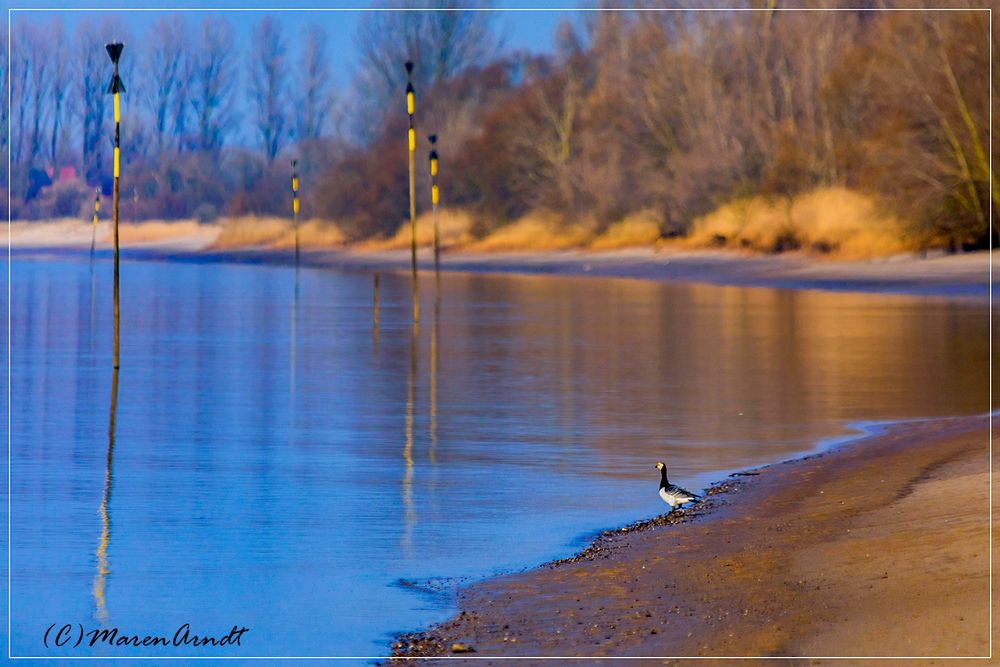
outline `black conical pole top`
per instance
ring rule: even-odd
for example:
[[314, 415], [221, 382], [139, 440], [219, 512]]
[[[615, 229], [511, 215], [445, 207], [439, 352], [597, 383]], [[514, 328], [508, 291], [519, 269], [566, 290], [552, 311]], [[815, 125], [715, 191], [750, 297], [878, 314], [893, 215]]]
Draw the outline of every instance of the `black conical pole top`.
[[115, 71], [107, 89], [107, 93], [112, 94], [125, 92], [125, 87], [118, 74], [118, 64], [124, 45], [120, 42], [106, 43], [106, 49], [111, 60], [115, 66]]
[[117, 64], [120, 58], [124, 45], [120, 42], [115, 42], [106, 44], [106, 49], [112, 62]]
[[109, 84], [107, 91], [108, 94], [120, 93], [125, 93], [125, 87], [119, 75], [114, 74], [110, 83]]

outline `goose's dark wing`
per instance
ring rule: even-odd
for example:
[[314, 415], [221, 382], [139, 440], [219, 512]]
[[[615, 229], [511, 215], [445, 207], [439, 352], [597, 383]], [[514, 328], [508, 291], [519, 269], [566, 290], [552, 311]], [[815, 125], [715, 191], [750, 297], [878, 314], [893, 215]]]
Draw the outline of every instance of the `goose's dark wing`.
[[694, 500], [700, 500], [702, 497], [678, 486], [673, 484], [670, 484], [663, 488], [668, 494], [679, 497], [689, 497]]

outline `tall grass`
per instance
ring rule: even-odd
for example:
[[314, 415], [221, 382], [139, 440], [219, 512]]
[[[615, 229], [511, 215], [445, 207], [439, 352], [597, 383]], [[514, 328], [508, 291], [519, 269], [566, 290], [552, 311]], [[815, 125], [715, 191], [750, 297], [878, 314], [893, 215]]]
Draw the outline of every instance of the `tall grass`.
[[[336, 224], [329, 221], [313, 219], [300, 223], [299, 234], [300, 246], [305, 249], [325, 249], [343, 246], [346, 241], [346, 235]], [[289, 224], [286, 231], [276, 240], [270, 246], [277, 249], [293, 249], [295, 245], [295, 235], [293, 226]]]
[[593, 239], [593, 233], [580, 224], [563, 224], [554, 214], [542, 213], [531, 213], [510, 224], [500, 227], [481, 240], [468, 245], [468, 250], [493, 252], [502, 251], [545, 251], [562, 250], [583, 247]]
[[[121, 244], [155, 243], [164, 241], [186, 239], [199, 236], [210, 232], [211, 228], [190, 220], [167, 221], [163, 220], [147, 220], [139, 223], [119, 222], [119, 240]], [[113, 242], [113, 224], [109, 222], [106, 232], [97, 238], [106, 244]]]
[[[439, 243], [442, 248], [461, 246], [470, 243], [473, 239], [472, 231], [473, 220], [469, 212], [459, 209], [448, 208], [439, 210]], [[364, 249], [380, 250], [409, 248], [411, 244], [411, 230], [409, 221], [404, 221], [392, 237], [385, 239], [374, 239], [361, 243]], [[421, 247], [433, 246], [433, 212], [426, 212], [418, 216], [416, 223], [416, 231], [417, 245]]]
[[224, 219], [221, 223], [222, 230], [211, 247], [218, 249], [226, 249], [264, 247], [268, 247], [278, 242], [291, 230], [292, 224], [291, 220], [273, 217], [263, 217], [242, 216]]
[[[917, 250], [918, 242], [902, 219], [881, 209], [873, 198], [844, 188], [822, 188], [790, 198], [753, 197], [733, 201], [693, 221], [689, 235], [681, 240], [668, 242], [683, 247], [720, 247], [761, 252], [798, 250], [850, 259], [890, 255]], [[533, 212], [476, 240], [473, 231], [477, 222], [469, 211], [451, 208], [440, 211], [440, 238], [442, 247], [478, 252], [529, 251], [541, 252], [574, 249], [604, 250], [632, 247], [654, 247], [667, 241], [660, 241], [661, 217], [655, 210], [641, 210], [611, 225], [602, 234], [595, 234], [589, 221], [568, 223], [557, 213]], [[195, 245], [217, 249], [257, 248], [293, 249], [295, 237], [292, 221], [286, 218], [245, 216], [223, 219], [219, 225], [201, 225], [192, 220], [174, 221], [158, 220], [120, 224], [120, 239], [123, 245], [194, 240]], [[17, 243], [39, 242], [56, 237], [68, 243], [89, 244], [90, 222], [68, 218], [42, 223], [13, 222], [11, 231]], [[343, 231], [335, 222], [313, 219], [301, 223], [299, 234], [302, 249], [345, 247], [350, 242]], [[410, 224], [404, 223], [391, 238], [356, 242], [350, 246], [361, 251], [410, 248]], [[422, 248], [433, 244], [433, 214], [427, 211], [417, 219], [417, 242]], [[96, 238], [104, 244], [111, 241], [111, 224], [103, 218]]]
[[659, 239], [662, 217], [652, 210], [643, 210], [628, 216], [622, 220], [609, 226], [604, 232], [590, 243], [590, 248], [597, 250], [606, 250], [631, 247], [651, 246]]
[[884, 211], [870, 197], [842, 188], [828, 188], [807, 193], [796, 198], [792, 210], [792, 217], [807, 246], [836, 252], [841, 257], [867, 257], [891, 255], [917, 250], [917, 242], [909, 233], [906, 221]]
[[792, 198], [768, 198], [761, 196], [730, 202], [711, 213], [695, 220], [686, 242], [695, 246], [718, 246], [772, 252], [803, 249], [823, 253], [832, 253], [845, 258], [860, 258], [896, 254], [914, 249], [914, 242], [907, 236], [905, 223], [895, 216], [881, 211], [872, 198], [844, 188], [821, 188]]
[[[278, 217], [257, 217], [244, 216], [222, 220], [222, 230], [211, 247], [218, 249], [257, 248], [290, 249], [295, 247], [295, 233], [292, 220]], [[299, 232], [300, 246], [305, 249], [316, 248], [329, 248], [341, 246], [346, 242], [346, 236], [336, 224], [330, 221], [311, 219], [300, 223]]]

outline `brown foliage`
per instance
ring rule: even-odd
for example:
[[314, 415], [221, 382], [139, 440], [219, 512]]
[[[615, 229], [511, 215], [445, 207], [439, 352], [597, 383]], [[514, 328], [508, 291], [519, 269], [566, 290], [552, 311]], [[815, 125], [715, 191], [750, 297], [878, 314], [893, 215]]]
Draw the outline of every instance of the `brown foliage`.
[[[266, 155], [223, 145], [235, 113], [223, 78], [237, 70], [225, 45], [230, 32], [224, 21], [205, 24], [199, 38], [226, 61], [214, 68], [187, 53], [195, 84], [208, 76], [214, 97], [190, 100], [186, 138], [172, 99], [184, 87], [165, 89], [154, 108], [173, 117], [169, 123], [136, 121], [123, 173], [123, 212], [128, 218], [212, 216], [217, 214], [289, 217], [288, 158], [300, 158], [303, 216], [335, 220], [346, 238], [390, 238], [409, 215], [406, 132], [399, 61], [403, 54], [418, 59], [416, 185], [418, 214], [429, 210], [428, 134], [438, 134], [442, 206], [469, 210], [473, 235], [482, 239], [507, 223], [531, 215], [574, 236], [573, 226], [585, 221], [587, 239], [600, 238], [608, 227], [641, 212], [643, 223], [617, 228], [604, 242], [613, 245], [651, 236], [653, 221], [664, 237], [688, 234], [694, 221], [737, 201], [795, 201], [805, 193], [850, 190], [872, 198], [878, 208], [895, 212], [906, 246], [984, 246], [1000, 211], [1000, 182], [989, 174], [990, 49], [987, 11], [922, 12], [775, 11], [762, 2], [757, 12], [610, 12], [590, 14], [585, 35], [561, 25], [552, 55], [508, 54], [489, 62], [496, 50], [485, 15], [379, 15], [362, 29], [364, 63], [350, 107], [362, 115], [363, 136], [333, 138], [314, 128], [281, 153], [281, 142], [270, 142]], [[71, 192], [46, 192], [40, 181], [44, 129], [29, 128], [27, 109], [45, 104], [15, 81], [14, 168], [10, 178], [15, 215], [37, 217], [74, 209]], [[106, 113], [87, 88], [88, 111], [78, 159], [53, 149], [93, 181], [105, 171], [93, 125]], [[321, 127], [309, 119], [297, 118], [294, 126]], [[78, 70], [91, 54], [88, 50], [73, 61]], [[315, 117], [319, 92], [307, 106]], [[14, 41], [15, 56], [25, 45]]]

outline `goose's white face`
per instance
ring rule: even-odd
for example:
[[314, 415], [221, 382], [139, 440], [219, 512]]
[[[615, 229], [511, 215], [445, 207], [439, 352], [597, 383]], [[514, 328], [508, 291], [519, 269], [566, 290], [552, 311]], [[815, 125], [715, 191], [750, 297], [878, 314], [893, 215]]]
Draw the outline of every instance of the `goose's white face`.
[[657, 462], [655, 467], [656, 467], [657, 470], [661, 470], [665, 468], [665, 464], [662, 462]]

